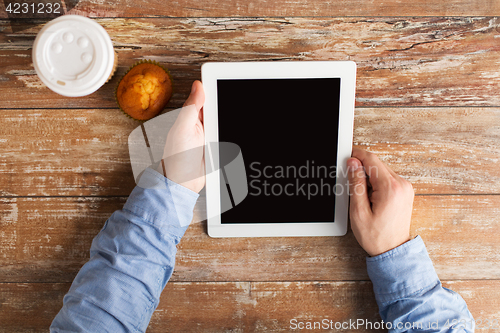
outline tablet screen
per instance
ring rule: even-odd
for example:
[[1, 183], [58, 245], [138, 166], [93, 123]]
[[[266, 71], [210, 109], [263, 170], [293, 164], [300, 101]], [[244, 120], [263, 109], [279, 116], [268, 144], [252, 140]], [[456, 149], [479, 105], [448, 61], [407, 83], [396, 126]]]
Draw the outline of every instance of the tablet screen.
[[[217, 93], [219, 142], [231, 142], [240, 146], [245, 166], [248, 185], [248, 195], [240, 204], [221, 214], [221, 223], [257, 223], [334, 222], [335, 210], [337, 141], [338, 133], [340, 86], [340, 78], [295, 78], [293, 79], [217, 79]], [[224, 182], [221, 173], [221, 186], [227, 186]]]

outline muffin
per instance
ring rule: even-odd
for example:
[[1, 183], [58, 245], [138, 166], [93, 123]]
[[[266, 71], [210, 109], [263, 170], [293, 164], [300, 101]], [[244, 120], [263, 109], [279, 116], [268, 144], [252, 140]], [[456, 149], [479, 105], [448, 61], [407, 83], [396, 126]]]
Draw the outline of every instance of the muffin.
[[144, 121], [152, 118], [162, 111], [172, 96], [172, 80], [168, 71], [155, 62], [150, 61], [146, 61], [133, 65], [118, 84], [116, 92], [116, 100], [122, 111], [134, 119]]

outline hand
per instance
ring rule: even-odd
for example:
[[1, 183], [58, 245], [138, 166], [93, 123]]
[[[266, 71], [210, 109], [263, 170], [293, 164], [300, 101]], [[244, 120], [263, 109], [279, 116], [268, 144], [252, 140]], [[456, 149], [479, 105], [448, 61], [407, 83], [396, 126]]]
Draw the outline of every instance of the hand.
[[[199, 80], [193, 82], [191, 92], [175, 122], [168, 133], [163, 156], [163, 162], [159, 164], [157, 171], [164, 175], [171, 180], [195, 192], [199, 193], [205, 184], [204, 145], [203, 106], [205, 100], [205, 96], [202, 84]], [[165, 175], [163, 169], [163, 164], [165, 168]]]
[[[351, 227], [358, 242], [370, 256], [375, 256], [388, 251], [410, 240], [410, 226], [414, 194], [411, 184], [396, 174], [373, 154], [359, 149], [353, 149], [352, 157], [347, 162], [350, 197], [350, 213]], [[369, 176], [368, 182], [365, 175]]]

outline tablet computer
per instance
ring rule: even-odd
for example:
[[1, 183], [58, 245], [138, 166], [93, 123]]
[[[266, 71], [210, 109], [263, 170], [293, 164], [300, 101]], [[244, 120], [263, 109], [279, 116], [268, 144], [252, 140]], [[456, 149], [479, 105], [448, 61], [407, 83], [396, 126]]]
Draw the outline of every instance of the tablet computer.
[[202, 65], [201, 74], [206, 97], [204, 110], [207, 223], [208, 234], [213, 237], [327, 236], [343, 236], [347, 230], [349, 200], [346, 161], [351, 156], [352, 148], [355, 93], [356, 65], [353, 61], [285, 61], [281, 62], [246, 62], [206, 63]]

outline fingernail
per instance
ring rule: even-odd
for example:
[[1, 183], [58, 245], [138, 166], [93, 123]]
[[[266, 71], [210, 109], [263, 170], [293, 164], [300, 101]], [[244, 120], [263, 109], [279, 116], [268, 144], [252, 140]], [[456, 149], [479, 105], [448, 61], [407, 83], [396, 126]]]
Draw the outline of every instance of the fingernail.
[[355, 159], [349, 159], [347, 162], [348, 171], [349, 170], [353, 172], [357, 170], [361, 167], [361, 164]]
[[195, 81], [192, 86], [191, 94], [194, 94], [195, 93], [197, 89], [197, 84], [196, 86]]

